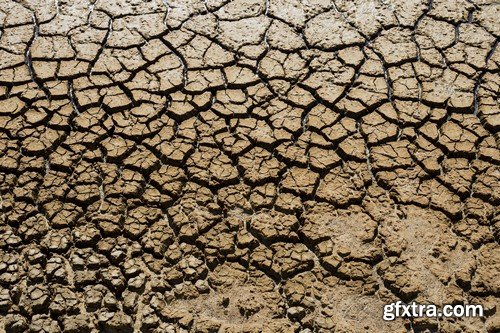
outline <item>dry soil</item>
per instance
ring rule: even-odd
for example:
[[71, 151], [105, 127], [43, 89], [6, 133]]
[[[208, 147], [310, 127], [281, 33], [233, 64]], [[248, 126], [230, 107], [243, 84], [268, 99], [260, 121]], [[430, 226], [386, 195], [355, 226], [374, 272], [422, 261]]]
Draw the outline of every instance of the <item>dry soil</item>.
[[[331, 0], [163, 0], [66, 1], [0, 0], [0, 331], [11, 332], [375, 332], [500, 332], [500, 237], [499, 66], [500, 4], [494, 0]], [[485, 306], [485, 318], [382, 320], [383, 303], [397, 301], [442, 304], [478, 303]]]

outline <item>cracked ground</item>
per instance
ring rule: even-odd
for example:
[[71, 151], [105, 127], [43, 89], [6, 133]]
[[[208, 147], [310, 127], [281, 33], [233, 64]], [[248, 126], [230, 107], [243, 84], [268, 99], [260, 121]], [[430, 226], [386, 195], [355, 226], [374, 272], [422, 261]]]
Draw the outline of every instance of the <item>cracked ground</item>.
[[[266, 0], [65, 1], [0, 0], [0, 332], [304, 332], [500, 332], [500, 237], [499, 66], [500, 4], [494, 0], [355, 0]], [[423, 318], [382, 321], [383, 304], [396, 301], [438, 304], [483, 304], [483, 318], [441, 319]]]

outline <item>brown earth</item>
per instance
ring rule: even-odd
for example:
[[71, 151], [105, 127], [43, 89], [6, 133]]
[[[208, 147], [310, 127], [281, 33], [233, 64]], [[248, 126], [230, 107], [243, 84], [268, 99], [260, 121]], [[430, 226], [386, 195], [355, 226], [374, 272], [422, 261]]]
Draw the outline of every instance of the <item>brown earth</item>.
[[[0, 331], [15, 332], [500, 332], [500, 237], [499, 66], [500, 4], [494, 0], [333, 0], [241, 0], [65, 1], [0, 0]], [[477, 303], [485, 306], [485, 318], [382, 320], [383, 304], [396, 301], [443, 304]]]

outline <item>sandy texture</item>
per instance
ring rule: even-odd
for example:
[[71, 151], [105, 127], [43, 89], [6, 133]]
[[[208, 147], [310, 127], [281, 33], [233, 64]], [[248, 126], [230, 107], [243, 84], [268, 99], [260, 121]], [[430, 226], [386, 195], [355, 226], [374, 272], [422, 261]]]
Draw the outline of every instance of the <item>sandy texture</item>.
[[[494, 0], [355, 0], [204, 0], [18, 1], [0, 0], [0, 332], [337, 332], [500, 332], [500, 239], [499, 64], [500, 5]], [[383, 304], [397, 300], [442, 304], [480, 303], [485, 307], [485, 318], [382, 320]]]

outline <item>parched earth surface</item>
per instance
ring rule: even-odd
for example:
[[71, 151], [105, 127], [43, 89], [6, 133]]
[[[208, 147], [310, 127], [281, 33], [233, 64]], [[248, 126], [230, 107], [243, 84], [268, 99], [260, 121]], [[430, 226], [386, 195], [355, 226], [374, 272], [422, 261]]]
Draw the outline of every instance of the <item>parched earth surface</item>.
[[[494, 0], [355, 0], [260, 0], [70, 1], [0, 0], [0, 332], [500, 332], [500, 237], [499, 66], [500, 4]], [[483, 318], [441, 319], [423, 318], [382, 321], [383, 304], [396, 301], [438, 304], [482, 304], [485, 310]]]

